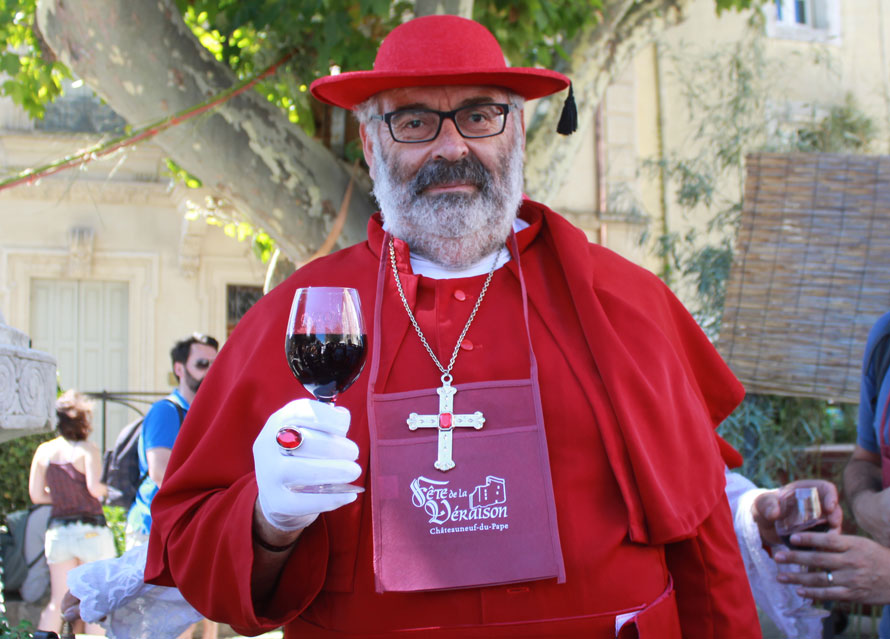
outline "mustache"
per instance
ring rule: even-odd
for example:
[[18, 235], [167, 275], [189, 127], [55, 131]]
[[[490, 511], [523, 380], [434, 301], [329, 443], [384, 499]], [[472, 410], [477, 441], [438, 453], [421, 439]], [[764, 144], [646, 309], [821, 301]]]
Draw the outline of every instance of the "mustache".
[[462, 182], [471, 184], [483, 191], [488, 190], [492, 182], [492, 175], [479, 159], [473, 155], [469, 155], [453, 163], [442, 159], [431, 160], [422, 166], [410, 183], [409, 187], [411, 193], [417, 196], [430, 187], [444, 185], [456, 182]]

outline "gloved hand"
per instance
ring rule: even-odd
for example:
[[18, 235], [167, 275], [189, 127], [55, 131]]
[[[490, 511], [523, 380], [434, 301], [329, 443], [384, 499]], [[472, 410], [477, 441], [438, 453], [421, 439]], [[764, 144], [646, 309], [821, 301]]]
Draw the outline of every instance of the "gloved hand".
[[[320, 513], [334, 510], [355, 500], [357, 495], [353, 493], [326, 494], [295, 492], [287, 486], [315, 486], [325, 484], [351, 483], [361, 475], [361, 467], [355, 462], [359, 453], [357, 445], [345, 437], [349, 427], [350, 415], [347, 409], [309, 399], [299, 399], [289, 403], [271, 415], [253, 445], [255, 472], [261, 509], [268, 522], [282, 531], [294, 531], [310, 525]], [[276, 440], [277, 433], [284, 426], [298, 427], [303, 438], [302, 444], [289, 455], [283, 454]]]

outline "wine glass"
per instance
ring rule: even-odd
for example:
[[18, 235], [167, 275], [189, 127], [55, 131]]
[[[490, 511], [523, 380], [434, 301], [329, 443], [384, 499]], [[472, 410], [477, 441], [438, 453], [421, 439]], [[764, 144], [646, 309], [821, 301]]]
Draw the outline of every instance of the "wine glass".
[[[809, 547], [792, 544], [791, 539], [792, 534], [806, 531], [815, 532], [827, 532], [830, 528], [827, 518], [822, 514], [821, 503], [817, 486], [792, 488], [779, 495], [780, 516], [775, 525], [776, 531], [783, 543], [790, 548], [798, 550], [809, 550]], [[831, 615], [829, 611], [814, 605], [808, 602], [791, 611], [794, 616], [803, 617], [824, 617]], [[804, 566], [800, 570], [807, 570]]]
[[[296, 379], [320, 401], [333, 404], [337, 396], [351, 386], [361, 373], [366, 357], [367, 336], [364, 327], [358, 291], [352, 288], [336, 287], [305, 287], [295, 291], [287, 325], [285, 349], [288, 363]], [[287, 487], [294, 492], [315, 493], [363, 492], [365, 488], [350, 484], [324, 484], [315, 486], [293, 485]]]

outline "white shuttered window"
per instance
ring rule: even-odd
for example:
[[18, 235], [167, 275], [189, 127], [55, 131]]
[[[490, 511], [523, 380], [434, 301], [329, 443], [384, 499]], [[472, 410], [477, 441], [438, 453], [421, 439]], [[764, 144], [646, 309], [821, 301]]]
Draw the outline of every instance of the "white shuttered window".
[[[129, 295], [127, 282], [33, 279], [31, 285], [30, 334], [34, 348], [52, 354], [58, 360], [59, 382], [63, 389], [71, 388], [85, 392], [130, 390], [128, 384], [128, 332], [129, 316], [128, 301]], [[126, 410], [109, 403], [108, 419], [112, 429], [127, 419]], [[101, 404], [96, 404], [93, 439], [101, 446]]]

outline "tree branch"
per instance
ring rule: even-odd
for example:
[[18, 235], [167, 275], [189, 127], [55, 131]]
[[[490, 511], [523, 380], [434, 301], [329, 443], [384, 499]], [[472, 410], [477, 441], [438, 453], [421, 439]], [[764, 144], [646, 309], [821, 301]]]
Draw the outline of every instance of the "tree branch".
[[[173, 159], [234, 205], [241, 214], [271, 235], [287, 258], [299, 263], [311, 255], [328, 235], [347, 187], [350, 175], [334, 155], [290, 122], [284, 114], [254, 91], [249, 91], [216, 108], [211, 114], [192, 120], [157, 136], [157, 142]], [[123, 117], [134, 125], [171, 116], [238, 83], [229, 68], [216, 60], [193, 36], [171, 0], [138, 3], [131, 0], [38, 0], [37, 17], [41, 33], [57, 56]], [[341, 247], [364, 239], [367, 217], [374, 209], [369, 195], [365, 191], [354, 195], [340, 243]]]

